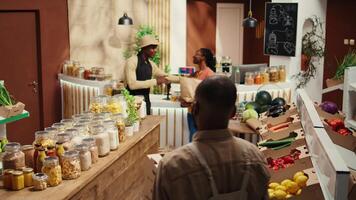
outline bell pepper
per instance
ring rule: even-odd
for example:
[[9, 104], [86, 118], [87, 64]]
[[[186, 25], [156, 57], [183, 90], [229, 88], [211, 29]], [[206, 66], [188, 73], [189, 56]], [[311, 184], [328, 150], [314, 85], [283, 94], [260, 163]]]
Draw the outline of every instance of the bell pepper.
[[351, 133], [350, 132], [348, 129], [344, 128], [340, 128], [337, 132], [341, 135], [345, 136]]

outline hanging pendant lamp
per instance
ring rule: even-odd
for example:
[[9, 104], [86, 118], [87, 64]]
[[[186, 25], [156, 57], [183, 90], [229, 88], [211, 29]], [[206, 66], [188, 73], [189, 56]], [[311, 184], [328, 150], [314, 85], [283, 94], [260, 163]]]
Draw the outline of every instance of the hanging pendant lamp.
[[251, 0], [250, 1], [249, 8], [248, 17], [243, 20], [243, 26], [249, 28], [253, 28], [257, 26], [257, 21], [256, 19], [252, 17], [251, 2]]
[[127, 13], [123, 13], [125, 14], [120, 18], [119, 17], [118, 25], [133, 25], [133, 21], [132, 18], [128, 17]]

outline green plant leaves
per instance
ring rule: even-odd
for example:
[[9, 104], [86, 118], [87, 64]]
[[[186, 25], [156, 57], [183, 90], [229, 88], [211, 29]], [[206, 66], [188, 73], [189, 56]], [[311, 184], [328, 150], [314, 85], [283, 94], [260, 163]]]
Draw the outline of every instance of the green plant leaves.
[[338, 67], [335, 74], [334, 79], [335, 79], [339, 80], [343, 78], [345, 69], [349, 68], [350, 67], [355, 67], [356, 65], [356, 50], [349, 50], [349, 51], [344, 57], [341, 63], [337, 60]]

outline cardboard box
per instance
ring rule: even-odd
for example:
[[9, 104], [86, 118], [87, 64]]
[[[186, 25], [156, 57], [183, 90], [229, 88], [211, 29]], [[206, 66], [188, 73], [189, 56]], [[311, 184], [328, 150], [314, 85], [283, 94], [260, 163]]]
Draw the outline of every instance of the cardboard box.
[[260, 117], [260, 120], [264, 123], [268, 123], [269, 120], [270, 122], [270, 120], [285, 116], [288, 116], [286, 117], [293, 115], [298, 114], [298, 111], [296, 106], [293, 102], [293, 104], [289, 104], [287, 105], [288, 109], [284, 114], [280, 116], [275, 118], [271, 117], [269, 117], [267, 116], [267, 112], [262, 113]]
[[343, 147], [347, 149], [356, 153], [356, 134], [354, 131], [353, 134], [345, 136], [341, 135], [333, 130], [332, 129], [328, 124], [324, 123], [324, 128], [325, 130], [328, 134], [333, 143]]
[[24, 104], [20, 102], [19, 102], [14, 105], [10, 106], [1, 106], [0, 109], [0, 116], [4, 118], [8, 118], [14, 116], [15, 116], [22, 113], [25, 107], [25, 104]]
[[306, 141], [303, 137], [303, 139], [297, 140], [293, 142], [290, 146], [282, 148], [283, 149], [276, 150], [270, 149], [266, 147], [264, 147], [260, 148], [261, 153], [267, 158], [267, 157], [278, 158], [287, 155], [292, 151], [290, 150], [301, 148], [302, 146], [302, 148], [306, 147]]
[[345, 115], [340, 111], [338, 113], [332, 114], [328, 113], [324, 111], [316, 104], [315, 103], [315, 108], [318, 114], [322, 121], [325, 119], [332, 119], [336, 118], [344, 120], [345, 119]]
[[261, 138], [264, 140], [280, 140], [289, 137], [292, 132], [296, 132], [300, 137], [304, 137], [304, 131], [302, 128], [301, 122], [300, 121], [298, 122], [288, 124], [288, 127], [285, 129], [278, 131], [272, 131], [268, 130], [267, 125], [263, 126], [263, 127], [260, 131]]

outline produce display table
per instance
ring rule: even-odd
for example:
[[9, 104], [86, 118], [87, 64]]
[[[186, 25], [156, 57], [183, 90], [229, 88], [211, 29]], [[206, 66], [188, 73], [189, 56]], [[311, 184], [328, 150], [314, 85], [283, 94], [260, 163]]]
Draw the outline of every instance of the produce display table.
[[19, 200], [23, 199], [30, 200], [48, 199], [52, 200], [73, 199], [83, 199], [87, 200], [92, 199], [140, 199], [144, 194], [147, 188], [145, 184], [145, 158], [147, 154], [156, 152], [158, 151], [160, 123], [164, 117], [158, 116], [147, 116], [142, 122], [139, 132], [128, 138], [124, 143], [120, 144], [118, 150], [109, 152], [111, 153], [107, 156], [99, 159], [99, 162], [93, 165], [89, 171], [82, 172], [80, 177], [75, 180], [65, 180], [59, 185], [55, 187], [50, 187], [43, 191], [34, 192], [27, 188], [20, 191], [7, 191], [0, 188], [0, 196], [2, 200]]

